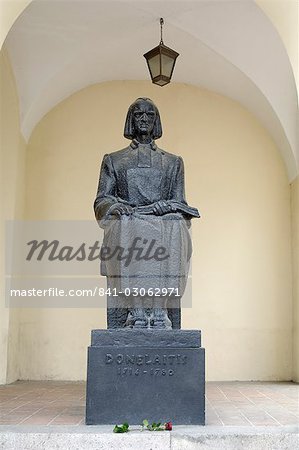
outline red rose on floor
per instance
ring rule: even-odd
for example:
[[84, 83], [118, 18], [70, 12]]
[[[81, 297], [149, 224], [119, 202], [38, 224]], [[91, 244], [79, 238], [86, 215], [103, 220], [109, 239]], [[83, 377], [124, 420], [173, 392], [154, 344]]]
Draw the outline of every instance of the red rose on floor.
[[172, 422], [171, 421], [166, 423], [165, 424], [165, 430], [170, 431], [172, 430]]

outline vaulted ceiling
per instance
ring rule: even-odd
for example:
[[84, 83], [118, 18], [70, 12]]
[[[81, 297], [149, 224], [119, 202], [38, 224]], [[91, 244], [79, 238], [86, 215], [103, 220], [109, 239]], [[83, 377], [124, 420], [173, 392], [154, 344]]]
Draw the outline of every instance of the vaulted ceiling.
[[275, 28], [255, 2], [251, 0], [236, 1], [186, 0], [169, 1], [151, 0], [35, 0], [26, 8], [13, 25], [5, 41], [15, 76], [20, 102], [21, 130], [27, 140], [38, 121], [54, 106], [69, 95], [89, 85], [109, 80], [126, 80], [149, 79], [143, 54], [159, 42], [159, 17], [165, 17], [164, 37], [165, 44], [176, 49], [180, 54], [172, 81], [194, 84], [223, 94], [239, 102], [252, 112], [269, 131], [281, 152], [291, 180], [297, 175], [299, 164], [298, 133], [298, 107], [296, 86], [290, 62], [282, 42]]

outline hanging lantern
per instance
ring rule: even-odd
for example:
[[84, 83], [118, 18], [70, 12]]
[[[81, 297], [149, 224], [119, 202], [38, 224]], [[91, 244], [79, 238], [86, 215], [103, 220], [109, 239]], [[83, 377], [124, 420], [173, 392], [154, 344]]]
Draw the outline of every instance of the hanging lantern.
[[146, 59], [152, 81], [153, 83], [158, 85], [162, 87], [167, 84], [170, 83], [176, 60], [179, 55], [179, 53], [164, 45], [163, 40], [162, 29], [164, 22], [163, 18], [160, 18], [161, 37], [160, 44], [156, 47], [149, 51], [143, 55]]

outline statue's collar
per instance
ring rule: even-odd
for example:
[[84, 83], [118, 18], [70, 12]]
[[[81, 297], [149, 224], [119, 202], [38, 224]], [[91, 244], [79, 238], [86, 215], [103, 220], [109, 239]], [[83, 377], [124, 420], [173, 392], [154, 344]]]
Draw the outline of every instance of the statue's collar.
[[144, 145], [148, 146], [153, 150], [157, 150], [157, 146], [154, 141], [153, 139], [150, 143], [146, 144], [141, 144], [141, 143], [136, 140], [138, 139], [133, 139], [130, 145], [133, 149], [139, 148], [137, 147], [140, 145]]

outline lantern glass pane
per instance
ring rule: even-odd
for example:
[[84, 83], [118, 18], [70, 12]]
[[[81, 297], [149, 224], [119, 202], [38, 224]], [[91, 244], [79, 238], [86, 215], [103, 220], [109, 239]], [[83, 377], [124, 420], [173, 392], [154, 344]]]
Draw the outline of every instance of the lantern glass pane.
[[156, 84], [160, 86], [163, 86], [169, 83], [169, 81], [166, 81], [162, 79], [155, 81], [155, 85]]
[[162, 62], [162, 74], [167, 77], [170, 78], [174, 64], [174, 59], [166, 55], [162, 54], [161, 56]]
[[160, 75], [160, 54], [159, 54], [148, 60], [148, 62], [152, 78], [154, 78]]

